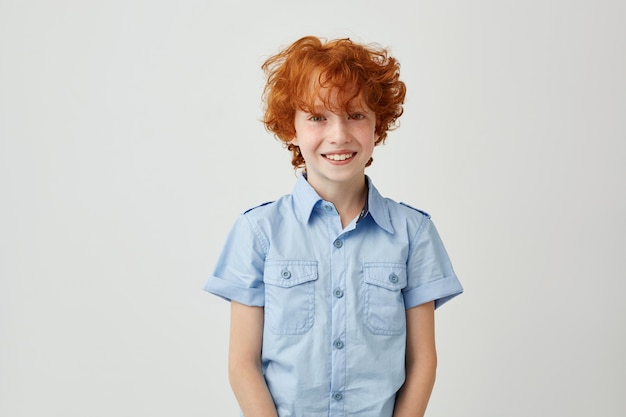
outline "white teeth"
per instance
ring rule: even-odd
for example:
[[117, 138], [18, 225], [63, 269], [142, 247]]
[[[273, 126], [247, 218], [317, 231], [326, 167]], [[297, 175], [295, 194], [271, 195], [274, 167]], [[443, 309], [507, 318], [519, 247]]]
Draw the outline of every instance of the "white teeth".
[[326, 158], [336, 161], [343, 161], [347, 159], [352, 157], [355, 154], [351, 153], [346, 153], [348, 154], [336, 154], [326, 155], [325, 154]]

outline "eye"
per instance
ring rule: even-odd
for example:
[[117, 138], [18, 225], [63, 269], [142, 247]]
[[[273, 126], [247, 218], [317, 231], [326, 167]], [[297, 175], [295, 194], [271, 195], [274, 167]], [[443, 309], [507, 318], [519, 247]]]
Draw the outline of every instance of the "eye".
[[349, 114], [349, 119], [360, 120], [365, 118], [365, 115], [357, 112], [358, 113], [353, 113]]
[[325, 120], [325, 118], [323, 116], [319, 115], [311, 115], [309, 118], [310, 121], [316, 122], [320, 122]]

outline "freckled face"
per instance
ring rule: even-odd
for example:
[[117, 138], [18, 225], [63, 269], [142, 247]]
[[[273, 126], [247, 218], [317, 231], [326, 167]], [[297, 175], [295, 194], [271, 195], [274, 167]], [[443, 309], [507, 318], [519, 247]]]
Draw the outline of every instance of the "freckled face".
[[372, 155], [377, 137], [375, 133], [376, 116], [368, 106], [363, 103], [356, 104], [350, 108], [348, 112], [334, 112], [325, 108], [320, 104], [311, 111], [296, 110], [295, 123], [296, 136], [291, 143], [299, 147], [306, 164], [308, 182], [315, 188], [342, 185], [362, 187], [365, 167]]

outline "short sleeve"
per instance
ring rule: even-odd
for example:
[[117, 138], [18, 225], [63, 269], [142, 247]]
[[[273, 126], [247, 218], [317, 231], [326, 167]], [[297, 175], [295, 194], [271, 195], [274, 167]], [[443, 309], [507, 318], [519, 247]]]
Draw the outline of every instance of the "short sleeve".
[[224, 299], [252, 306], [261, 306], [265, 305], [263, 274], [266, 246], [258, 234], [254, 230], [248, 218], [244, 214], [239, 217], [231, 229], [229, 233], [213, 273], [206, 282], [203, 289]]
[[409, 257], [407, 263], [407, 287], [403, 290], [406, 309], [431, 301], [435, 301], [435, 308], [439, 307], [456, 296], [462, 293], [463, 289], [455, 273], [445, 248], [435, 226], [429, 217], [424, 217], [422, 222], [416, 234], [411, 241]]

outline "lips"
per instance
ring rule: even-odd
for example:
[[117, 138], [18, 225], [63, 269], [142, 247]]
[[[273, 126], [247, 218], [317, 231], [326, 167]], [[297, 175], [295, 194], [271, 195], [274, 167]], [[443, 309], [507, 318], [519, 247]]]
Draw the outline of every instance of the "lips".
[[353, 157], [357, 153], [351, 152], [353, 153], [341, 153], [327, 154], [323, 154], [324, 157], [330, 160], [335, 161], [344, 161]]

